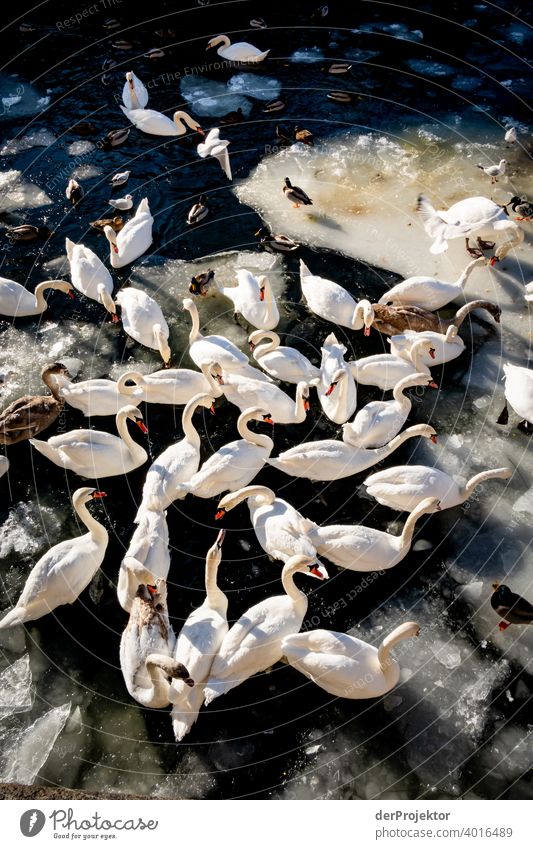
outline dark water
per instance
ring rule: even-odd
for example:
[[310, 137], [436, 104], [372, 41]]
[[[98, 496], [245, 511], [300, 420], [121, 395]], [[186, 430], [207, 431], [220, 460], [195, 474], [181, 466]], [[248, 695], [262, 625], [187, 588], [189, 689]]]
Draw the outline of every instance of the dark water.
[[[6, 73], [31, 82], [41, 96], [51, 89], [49, 108], [29, 118], [7, 112], [0, 123], [4, 140], [46, 127], [58, 138], [52, 146], [23, 151], [2, 161], [3, 171], [14, 167], [49, 194], [53, 206], [1, 215], [2, 223], [43, 222], [58, 233], [40, 249], [3, 246], [1, 275], [34, 285], [43, 278], [42, 264], [62, 254], [66, 235], [106, 255], [106, 243], [88, 225], [103, 214], [109, 193], [108, 176], [127, 168], [133, 171], [127, 189], [137, 200], [147, 195], [154, 220], [154, 259], [192, 259], [234, 249], [256, 249], [257, 213], [239, 203], [215, 162], [202, 162], [195, 154], [196, 138], [168, 139], [145, 136], [133, 128], [127, 143], [111, 153], [95, 149], [74, 159], [64, 148], [81, 137], [71, 127], [78, 120], [94, 121], [99, 131], [90, 141], [127, 124], [118, 107], [124, 71], [132, 68], [151, 90], [149, 107], [172, 113], [177, 108], [191, 109], [207, 128], [218, 124], [183, 101], [178, 80], [206, 62], [205, 43], [219, 31], [272, 50], [268, 61], [252, 71], [279, 80], [288, 109], [281, 115], [264, 115], [257, 100], [247, 121], [223, 130], [231, 142], [234, 181], [246, 176], [275, 143], [274, 124], [306, 123], [321, 139], [346, 127], [392, 130], [420, 119], [459, 110], [475, 90], [475, 104], [529, 120], [525, 83], [518, 82], [511, 91], [498, 83], [506, 77], [525, 79], [523, 52], [532, 49], [511, 34], [519, 29], [516, 4], [430, 3], [415, 11], [375, 2], [332, 4], [324, 21], [301, 13], [301, 4], [240, 2], [211, 4], [182, 11], [173, 3], [150, 3], [151, 20], [143, 19], [131, 4], [116, 3], [72, 26], [58, 25], [77, 11], [70, 3], [47, 3], [27, 16], [37, 31], [21, 34], [16, 23], [3, 32]], [[458, 754], [456, 789], [451, 789], [449, 760], [437, 746], [428, 759], [426, 741], [418, 770], [402, 741], [411, 733], [405, 718], [386, 711], [382, 700], [372, 703], [335, 700], [284, 666], [250, 680], [207, 709], [182, 745], [174, 745], [167, 711], [147, 711], [130, 704], [117, 663], [120, 635], [126, 621], [114, 595], [118, 566], [129, 539], [145, 472], [143, 467], [123, 479], [106, 479], [105, 523], [110, 532], [110, 544], [96, 588], [70, 609], [61, 609], [27, 630], [32, 659], [40, 671], [34, 715], [69, 698], [80, 705], [84, 727], [73, 744], [56, 747], [38, 780], [86, 788], [211, 797], [386, 797], [527, 796], [527, 782], [489, 773], [483, 759], [483, 743], [492, 744], [492, 730], [501, 718], [524, 722], [523, 704], [505, 699], [504, 690], [518, 679], [512, 671], [491, 693], [492, 714], [478, 746]], [[440, 588], [445, 598], [449, 579], [442, 573], [456, 512], [420, 525], [422, 537], [443, 541], [436, 550], [413, 552], [389, 574], [369, 583], [350, 604], [331, 613], [332, 606], [359, 583], [359, 575], [330, 568], [334, 578], [311, 593], [306, 626], [347, 630], [394, 601], [410, 615]], [[215, 502], [189, 498], [168, 509], [172, 561], [169, 606], [175, 629], [203, 599], [203, 557], [215, 534]], [[259, 550], [244, 507], [227, 515], [221, 585], [230, 598], [229, 620], [265, 596], [279, 592], [279, 564], [271, 564]], [[309, 316], [300, 304], [296, 272], [300, 256], [318, 273], [376, 297], [393, 276], [336, 254], [305, 249], [286, 261], [288, 313], [285, 327], [316, 362], [317, 343], [332, 327]], [[361, 496], [362, 475], [319, 488], [266, 469], [257, 477], [317, 522], [359, 522], [385, 529], [391, 513]], [[37, 499], [48, 505], [65, 504], [80, 481], [22, 445], [8, 449], [12, 473], [1, 481], [3, 522], [11, 504]], [[320, 415], [317, 402], [307, 424], [274, 429], [277, 452], [301, 441], [337, 435], [338, 429]], [[154, 456], [179, 434], [179, 414], [165, 407], [145, 408]], [[99, 326], [102, 311], [79, 298], [73, 306], [54, 293], [45, 321], [73, 318]], [[318, 47], [327, 61], [354, 58], [351, 78], [326, 78], [319, 63], [288, 62], [295, 49]], [[65, 204], [64, 189], [75, 164], [102, 168], [101, 176], [83, 181], [88, 195], [77, 211]], [[218, 446], [235, 437], [234, 408], [219, 404], [216, 420], [207, 417], [200, 429]], [[189, 207], [201, 191], [209, 194], [213, 213], [208, 226], [188, 230], [184, 222]], [[468, 355], [448, 365], [437, 379], [452, 396], [469, 362]], [[407, 64], [412, 60], [447, 64], [446, 85]], [[348, 106], [330, 103], [323, 95], [332, 88], [348, 88], [359, 96]], [[413, 423], [431, 419], [435, 398], [425, 398], [413, 409]], [[445, 615], [459, 631], [465, 614], [460, 602], [449, 603]], [[360, 337], [340, 331], [350, 356], [363, 353]], [[428, 707], [419, 717], [430, 740], [439, 721]], [[146, 49], [169, 44], [166, 57], [156, 63], [142, 57]], [[129, 357], [133, 349], [117, 329], [116, 361]], [[101, 24], [110, 15], [123, 19], [124, 28], [109, 35]], [[210, 68], [203, 75], [224, 82], [239, 70]], [[471, 77], [470, 91], [452, 91], [450, 77]], [[121, 53], [110, 46], [117, 37], [133, 40], [133, 50]], [[82, 415], [68, 408], [66, 429], [85, 425]], [[396, 463], [408, 462], [412, 449], [409, 443], [393, 456]], [[250, 30], [249, 19], [265, 17], [268, 30]], [[118, 62], [102, 82], [102, 63], [111, 56]], [[386, 347], [375, 337], [363, 350], [372, 354]], [[61, 532], [65, 538], [78, 532], [72, 516]], [[155, 35], [160, 26], [175, 28], [175, 37]], [[7, 587], [19, 563], [6, 563]], [[94, 426], [113, 431], [113, 421], [99, 419]], [[116, 283], [127, 283], [128, 268], [117, 272]], [[361, 388], [360, 404], [375, 396]], [[369, 23], [377, 31], [352, 30]]]

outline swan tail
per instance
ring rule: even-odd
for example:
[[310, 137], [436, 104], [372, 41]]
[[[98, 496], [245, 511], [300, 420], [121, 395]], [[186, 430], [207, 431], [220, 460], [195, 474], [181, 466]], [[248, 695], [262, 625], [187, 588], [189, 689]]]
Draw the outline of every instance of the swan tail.
[[0, 622], [0, 630], [7, 629], [22, 624], [27, 621], [28, 611], [23, 607], [16, 606], [8, 612]]
[[215, 156], [228, 179], [228, 180], [232, 181], [232, 173], [229, 155], [227, 149], [225, 149]]
[[211, 678], [205, 688], [204, 693], [204, 702], [206, 706], [208, 705], [217, 698], [225, 694], [240, 682], [239, 681], [225, 680]]
[[40, 453], [45, 456], [53, 462], [56, 462], [56, 451], [43, 440], [33, 439], [28, 440], [33, 447]]
[[75, 245], [75, 244], [72, 240], [67, 237], [65, 241], [65, 243], [66, 251], [69, 262], [70, 262], [72, 258], [73, 249]]
[[303, 278], [308, 276], [312, 276], [310, 271], [309, 269], [303, 261], [304, 260], [300, 260], [299, 270], [300, 272], [300, 279], [304, 279]]

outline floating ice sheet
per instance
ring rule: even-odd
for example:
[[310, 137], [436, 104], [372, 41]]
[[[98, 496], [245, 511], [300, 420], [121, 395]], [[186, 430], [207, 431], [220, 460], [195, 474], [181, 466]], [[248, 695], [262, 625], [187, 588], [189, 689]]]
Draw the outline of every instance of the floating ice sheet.
[[27, 728], [21, 730], [3, 751], [1, 756], [2, 762], [0, 769], [0, 780], [4, 782], [16, 782], [31, 786], [47, 759], [70, 714], [71, 704], [69, 703], [53, 708], [40, 717]]
[[0, 721], [16, 713], [24, 712], [31, 709], [33, 701], [32, 677], [28, 653], [0, 672]]

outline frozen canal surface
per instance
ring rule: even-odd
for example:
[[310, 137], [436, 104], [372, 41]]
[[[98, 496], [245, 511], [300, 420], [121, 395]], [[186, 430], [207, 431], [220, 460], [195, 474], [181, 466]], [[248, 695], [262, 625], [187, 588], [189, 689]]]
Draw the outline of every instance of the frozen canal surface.
[[[533, 197], [527, 100], [531, 30], [502, 5], [449, 3], [448, 19], [362, 3], [352, 15], [331, 3], [329, 17], [316, 26], [276, 2], [264, 15], [272, 29], [248, 30], [254, 4], [239, 4], [232, 27], [215, 3], [189, 19], [191, 43], [156, 64], [141, 54], [159, 43], [155, 25], [139, 22], [133, 33], [141, 49], [121, 55], [102, 83], [99, 73], [113, 41], [96, 18], [70, 34], [59, 32], [46, 9], [34, 20], [49, 49], [27, 48], [38, 39], [13, 28], [13, 75], [1, 75], [0, 227], [32, 221], [57, 231], [48, 242], [12, 246], [2, 237], [2, 275], [34, 288], [38, 281], [68, 276], [64, 238], [85, 243], [107, 262], [109, 246], [88, 224], [109, 213], [109, 177], [126, 168], [133, 172], [127, 187], [136, 202], [147, 195], [155, 221], [153, 247], [134, 265], [113, 273], [117, 289], [129, 281], [157, 299], [169, 323], [173, 365], [193, 366], [186, 352], [190, 319], [180, 308], [192, 275], [211, 267], [222, 284], [231, 284], [239, 267], [268, 275], [281, 308], [280, 333], [318, 365], [324, 338], [334, 329], [351, 359], [389, 349], [376, 331], [368, 339], [315, 317], [300, 303], [298, 262], [373, 302], [401, 278], [420, 273], [454, 281], [469, 260], [460, 238], [435, 257], [415, 211], [417, 194], [424, 193], [440, 208], [479, 193], [504, 204], [515, 194]], [[533, 601], [531, 529], [533, 470], [530, 440], [513, 426], [495, 425], [503, 403], [503, 363], [528, 366], [533, 327], [523, 285], [533, 280], [532, 224], [525, 224], [525, 242], [494, 268], [477, 267], [466, 285], [465, 299], [488, 298], [503, 308], [500, 326], [476, 316], [460, 330], [467, 349], [457, 360], [432, 371], [440, 390], [416, 396], [408, 424], [431, 422], [439, 441], [410, 440], [382, 466], [410, 463], [435, 465], [462, 482], [488, 468], [511, 466], [511, 480], [485, 482], [465, 504], [419, 522], [412, 552], [387, 574], [357, 574], [328, 565], [330, 580], [312, 591], [305, 626], [348, 631], [375, 645], [402, 621], [417, 620], [422, 634], [394, 650], [402, 668], [400, 685], [380, 700], [357, 702], [333, 698], [283, 664], [250, 680], [203, 711], [191, 734], [176, 747], [167, 711], [144, 710], [128, 697], [117, 660], [125, 616], [115, 599], [118, 566], [130, 539], [146, 468], [101, 483], [108, 495], [96, 512], [109, 531], [110, 543], [102, 569], [76, 603], [2, 637], [0, 680], [0, 779], [159, 796], [313, 798], [531, 798], [533, 629], [513, 626], [502, 633], [488, 601], [496, 579]], [[159, 356], [126, 337], [95, 302], [52, 294], [43, 318], [0, 322], [1, 408], [26, 392], [40, 392], [42, 365], [60, 359], [81, 379], [160, 369]], [[0, 479], [1, 610], [16, 600], [32, 565], [52, 544], [81, 532], [69, 501], [80, 480], [21, 444], [9, 448], [10, 471]], [[106, 154], [95, 143], [108, 131], [125, 125], [116, 101], [130, 66], [149, 87], [151, 108], [168, 112], [185, 107], [208, 129], [229, 111], [242, 108], [244, 123], [224, 127], [221, 137], [229, 139], [234, 182], [229, 186], [215, 162], [198, 160], [192, 139], [155, 138], [133, 129], [126, 145]], [[188, 498], [168, 510], [171, 552], [169, 610], [175, 631], [203, 598], [203, 557], [216, 536], [215, 501]], [[257, 478], [317, 523], [358, 523], [398, 533], [406, 516], [375, 504], [362, 485], [366, 473], [326, 485], [309, 484], [267, 468]], [[265, 596], [278, 593], [280, 568], [258, 546], [245, 505], [228, 514], [220, 581], [230, 600], [230, 621]], [[230, 28], [272, 54], [258, 69], [214, 68], [189, 72], [205, 63], [204, 45], [214, 33]], [[326, 419], [314, 394], [306, 423], [274, 428], [275, 456], [297, 442], [338, 436], [339, 428]], [[234, 323], [231, 301], [212, 293], [198, 302], [202, 326], [227, 336], [248, 353], [247, 332]], [[153, 457], [181, 436], [181, 408], [142, 405]], [[235, 436], [235, 408], [219, 399], [216, 417], [197, 415], [205, 458]], [[254, 235], [262, 223], [302, 243], [295, 257], [262, 252]], [[305, 126], [316, 135], [315, 147], [277, 147], [275, 124]], [[280, 192], [286, 175], [313, 197], [313, 207], [293, 209]], [[187, 212], [202, 190], [210, 196], [211, 216], [194, 229], [185, 224]], [[77, 211], [65, 204], [64, 187], [73, 174], [83, 183], [87, 196]], [[495, 186], [475, 165], [496, 163], [508, 159], [507, 173]], [[87, 425], [81, 413], [67, 407], [59, 425], [66, 430]], [[354, 64], [348, 76], [330, 77], [321, 68], [346, 59]], [[325, 98], [333, 88], [352, 92], [352, 104], [339, 104]], [[87, 141], [71, 124], [91, 120], [99, 131]], [[288, 105], [282, 113], [263, 113], [267, 101], [281, 98]], [[379, 390], [360, 386], [359, 406], [380, 396]], [[502, 138], [507, 127], [517, 127], [518, 142], [507, 148]], [[114, 432], [114, 420], [94, 419], [92, 426]]]

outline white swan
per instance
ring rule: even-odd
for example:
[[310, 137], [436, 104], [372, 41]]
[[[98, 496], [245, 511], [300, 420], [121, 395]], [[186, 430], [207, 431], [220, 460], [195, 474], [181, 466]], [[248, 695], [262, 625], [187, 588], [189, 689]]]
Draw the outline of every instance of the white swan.
[[128, 71], [126, 74], [126, 81], [123, 87], [122, 98], [124, 105], [128, 111], [142, 109], [146, 108], [149, 98], [148, 90], [134, 72]]
[[199, 314], [195, 302], [190, 298], [185, 298], [182, 303], [184, 308], [191, 314], [192, 324], [189, 336], [189, 354], [194, 363], [199, 367], [204, 363], [219, 363], [222, 369], [233, 371], [238, 371], [249, 364], [248, 357], [243, 353], [229, 340], [225, 337], [217, 335], [203, 336], [200, 331]]
[[102, 478], [127, 473], [144, 464], [147, 459], [147, 452], [131, 438], [127, 428], [127, 419], [134, 420], [143, 432], [148, 431], [142, 421], [142, 413], [134, 406], [130, 405], [122, 408], [116, 416], [116, 425], [119, 433], [118, 437], [103, 431], [84, 429], [75, 430], [51, 437], [48, 441], [33, 439], [29, 440], [35, 449], [62, 468], [69, 469], [86, 478]]
[[341, 286], [334, 282], [312, 274], [304, 262], [300, 259], [300, 278], [302, 293], [309, 309], [314, 313], [322, 318], [335, 324], [355, 330], [361, 330], [364, 326], [365, 334], [369, 333], [373, 318], [373, 312], [370, 302], [364, 299], [358, 302]]
[[393, 392], [393, 400], [385, 401], [372, 401], [358, 411], [353, 421], [343, 425], [343, 441], [350, 445], [358, 447], [371, 448], [381, 447], [397, 435], [405, 423], [412, 407], [412, 401], [403, 393], [408, 389], [415, 386], [429, 386], [437, 388], [431, 377], [421, 373], [415, 373], [397, 382]]
[[403, 560], [411, 548], [416, 522], [424, 515], [441, 509], [438, 498], [430, 497], [422, 500], [410, 514], [405, 523], [402, 533], [398, 536], [369, 527], [358, 525], [331, 525], [316, 527], [309, 535], [319, 554], [342, 568], [360, 572], [385, 570], [393, 567]]
[[462, 504], [470, 498], [477, 486], [487, 480], [497, 478], [506, 480], [512, 476], [512, 470], [508, 468], [491, 469], [474, 475], [464, 486], [460, 486], [454, 479], [439, 469], [421, 465], [403, 465], [389, 468], [370, 475], [364, 481], [368, 494], [375, 498], [378, 503], [399, 511], [413, 511], [425, 498], [434, 497], [439, 499], [441, 509], [447, 509]]
[[34, 293], [29, 292], [25, 287], [15, 281], [0, 277], [0, 315], [16, 317], [40, 315], [47, 309], [48, 305], [44, 297], [44, 292], [49, 289], [63, 292], [73, 299], [72, 285], [66, 281], [54, 280], [39, 283], [36, 287]]
[[297, 571], [323, 580], [328, 577], [327, 572], [307, 556], [298, 555], [289, 559], [283, 568], [281, 578], [285, 594], [268, 598], [248, 609], [227, 633], [213, 662], [205, 691], [205, 703], [207, 704], [242, 683], [251, 676], [268, 668], [280, 660], [282, 656], [281, 643], [283, 638], [299, 630], [307, 612], [308, 602], [306, 595], [297, 588], [294, 582], [294, 576]]
[[454, 325], [450, 325], [444, 334], [432, 331], [423, 331], [419, 332], [407, 330], [403, 333], [389, 337], [389, 342], [391, 349], [391, 354], [412, 363], [413, 359], [411, 352], [414, 343], [425, 341], [429, 344], [430, 348], [419, 347], [419, 360], [427, 369], [450, 361], [460, 356], [466, 347], [464, 341], [458, 334], [458, 328]]
[[145, 707], [160, 708], [169, 705], [169, 678], [181, 678], [191, 687], [195, 684], [184, 665], [173, 659], [172, 655], [175, 643], [175, 637], [169, 621], [166, 600], [166, 584], [163, 580], [155, 587], [140, 585], [132, 607], [128, 623], [122, 635], [120, 646], [120, 664], [127, 690], [134, 699]]
[[[448, 241], [455, 238], [465, 238], [467, 251], [475, 256], [479, 256], [481, 249], [493, 247], [493, 243], [487, 243], [480, 237], [490, 235], [496, 235], [503, 232], [509, 235], [509, 239], [497, 248], [490, 262], [491, 266], [504, 258], [511, 249], [519, 245], [524, 240], [524, 233], [516, 223], [508, 218], [506, 211], [502, 206], [487, 198], [478, 196], [466, 198], [454, 204], [447, 210], [436, 210], [422, 194], [418, 199], [417, 211], [421, 215], [426, 233], [434, 240], [429, 251], [434, 254], [440, 254], [448, 249]], [[469, 238], [476, 234], [479, 248], [469, 248]]]
[[116, 416], [118, 411], [127, 404], [137, 406], [144, 398], [142, 392], [135, 387], [131, 387], [132, 391], [127, 393], [120, 392], [117, 382], [108, 379], [100, 378], [89, 379], [75, 383], [63, 372], [53, 377], [59, 389], [59, 396], [65, 400], [70, 406], [81, 411], [86, 417], [101, 416]]
[[225, 287], [216, 283], [217, 290], [233, 302], [235, 315], [240, 314], [251, 326], [264, 330], [273, 330], [279, 322], [279, 310], [268, 278], [264, 275], [257, 278], [250, 272], [244, 269], [239, 269], [236, 273], [238, 284], [232, 287]]
[[185, 404], [195, 395], [209, 393], [215, 398], [223, 394], [218, 383], [213, 376], [211, 364], [203, 363], [199, 372], [189, 369], [164, 369], [144, 375], [138, 372], [130, 371], [123, 373], [117, 381], [117, 385], [120, 392], [127, 397], [139, 397], [147, 403], [162, 404], [169, 404], [177, 406]]
[[507, 404], [509, 404], [512, 408], [522, 419], [518, 426], [522, 430], [529, 434], [533, 431], [533, 370], [507, 363], [503, 366], [505, 381], [505, 395], [506, 403], [498, 420], [498, 424], [507, 424], [508, 420]]
[[86, 506], [89, 501], [102, 498], [106, 494], [91, 488], [80, 488], [75, 491], [72, 497], [73, 506], [78, 516], [88, 530], [88, 534], [63, 541], [55, 545], [39, 559], [31, 571], [16, 605], [0, 622], [1, 629], [38, 619], [61, 605], [72, 604], [89, 584], [103, 561], [108, 542], [108, 532], [90, 513]]
[[354, 378], [359, 384], [376, 386], [385, 391], [393, 389], [400, 379], [410, 376], [413, 372], [430, 375], [429, 367], [425, 365], [423, 358], [423, 352], [433, 359], [435, 353], [430, 342], [422, 338], [417, 338], [412, 342], [407, 355], [397, 356], [390, 354], [380, 354], [358, 359], [349, 363], [350, 369]]
[[[280, 346], [280, 336], [273, 331], [256, 330], [251, 333], [249, 337], [250, 348], [257, 363], [271, 376], [282, 381], [296, 384], [302, 381], [310, 383], [319, 379], [321, 374], [320, 369], [315, 366], [297, 349], [287, 346]], [[269, 342], [260, 344], [261, 340], [267, 338]]]
[[260, 408], [252, 408], [242, 412], [237, 421], [237, 429], [242, 439], [225, 444], [206, 461], [188, 483], [180, 484], [177, 488], [177, 498], [189, 493], [202, 498], [214, 497], [226, 491], [233, 491], [248, 485], [264, 465], [273, 448], [273, 440], [266, 435], [253, 433], [247, 425], [252, 420], [265, 421], [272, 424], [272, 419]]
[[112, 297], [114, 283], [110, 273], [95, 253], [90, 249], [81, 244], [76, 244], [66, 237], [66, 250], [70, 268], [70, 273], [73, 286], [85, 296], [102, 304], [113, 317], [113, 321], [117, 321], [115, 304]]
[[315, 523], [302, 516], [292, 505], [280, 498], [268, 487], [251, 485], [230, 493], [220, 501], [215, 518], [219, 519], [243, 501], [247, 500], [252, 524], [259, 543], [263, 549], [270, 557], [285, 562], [291, 557], [297, 555], [304, 555], [311, 559], [316, 559], [316, 548], [309, 538], [309, 533], [317, 527]]
[[224, 35], [220, 35], [211, 39], [208, 43], [206, 50], [219, 46], [217, 50], [218, 55], [228, 60], [243, 63], [257, 63], [263, 61], [271, 50], [261, 51], [251, 44], [244, 42], [240, 42], [232, 44], [228, 36]]
[[142, 505], [149, 509], [165, 510], [178, 496], [176, 489], [178, 484], [186, 482], [197, 472], [200, 461], [200, 452], [201, 442], [200, 437], [193, 423], [193, 416], [199, 406], [209, 409], [214, 413], [213, 398], [210, 394], [198, 394], [191, 399], [185, 407], [182, 414], [182, 428], [185, 435], [181, 440], [165, 449], [156, 459], [148, 470], [142, 492]]
[[142, 502], [134, 520], [136, 526], [120, 566], [117, 584], [117, 597], [120, 604], [123, 609], [130, 612], [140, 584], [152, 585], [159, 580], [165, 580], [169, 574], [170, 566], [169, 534], [165, 510], [157, 509], [148, 509]]
[[346, 634], [321, 629], [288, 636], [282, 642], [282, 651], [289, 664], [327, 692], [340, 698], [359, 699], [376, 698], [385, 695], [399, 682], [400, 666], [390, 655], [391, 649], [399, 642], [419, 635], [419, 625], [414, 622], [408, 622], [397, 627], [383, 639], [378, 649], [357, 638]]
[[473, 260], [468, 264], [455, 282], [445, 282], [433, 277], [415, 276], [406, 279], [392, 287], [377, 302], [384, 305], [413, 305], [433, 311], [440, 309], [459, 296], [463, 294], [464, 288], [473, 270], [480, 265], [487, 265], [484, 256]]
[[332, 421], [338, 424], [344, 424], [354, 412], [357, 405], [357, 389], [350, 367], [343, 357], [347, 350], [344, 345], [339, 343], [334, 333], [330, 333], [325, 340], [321, 349], [322, 354], [320, 382], [317, 386], [318, 397], [323, 410], [327, 417]]
[[133, 262], [147, 251], [152, 243], [152, 232], [153, 218], [150, 212], [148, 201], [146, 197], [140, 202], [134, 215], [117, 234], [108, 224], [104, 228], [104, 233], [110, 244], [110, 263], [113, 268], [120, 268]]
[[120, 291], [117, 295], [116, 300], [121, 306], [121, 318], [125, 332], [140, 344], [154, 350], [158, 350], [165, 365], [170, 364], [171, 352], [168, 342], [169, 328], [160, 307], [154, 299], [146, 293], [133, 287], [128, 287]]
[[152, 109], [136, 108], [131, 109], [121, 106], [122, 110], [126, 116], [135, 127], [145, 133], [160, 136], [183, 136], [187, 131], [187, 127], [203, 134], [203, 130], [199, 125], [197, 121], [185, 112], [181, 110], [176, 111], [173, 115], [172, 119], [165, 115]]
[[276, 385], [259, 380], [251, 379], [245, 374], [226, 372], [219, 381], [219, 385], [227, 400], [239, 408], [241, 412], [251, 407], [260, 407], [267, 410], [277, 424], [297, 424], [305, 421], [309, 405], [309, 387], [307, 383], [301, 381], [297, 386], [294, 400]]
[[217, 160], [228, 179], [232, 181], [232, 174], [230, 161], [228, 151], [229, 141], [220, 139], [220, 132], [219, 128], [212, 128], [205, 137], [203, 142], [200, 142], [197, 147], [197, 153], [202, 158], [212, 157]]
[[304, 477], [313, 480], [324, 481], [337, 480], [358, 473], [383, 460], [407, 440], [416, 436], [422, 436], [436, 442], [436, 433], [433, 428], [427, 425], [415, 425], [405, 430], [383, 447], [371, 449], [353, 447], [337, 440], [329, 439], [303, 443], [285, 451], [276, 458], [266, 459], [269, 464], [294, 477]]
[[176, 741], [182, 741], [197, 719], [199, 711], [204, 700], [204, 687], [209, 675], [213, 661], [228, 631], [227, 613], [228, 603], [227, 597], [218, 587], [217, 576], [222, 554], [222, 545], [226, 532], [221, 530], [216, 541], [207, 553], [205, 567], [205, 581], [206, 597], [202, 605], [191, 612], [183, 625], [176, 643], [175, 657], [184, 663], [195, 683], [194, 688], [189, 688], [179, 680], [172, 683], [169, 694], [172, 705], [171, 718]]

